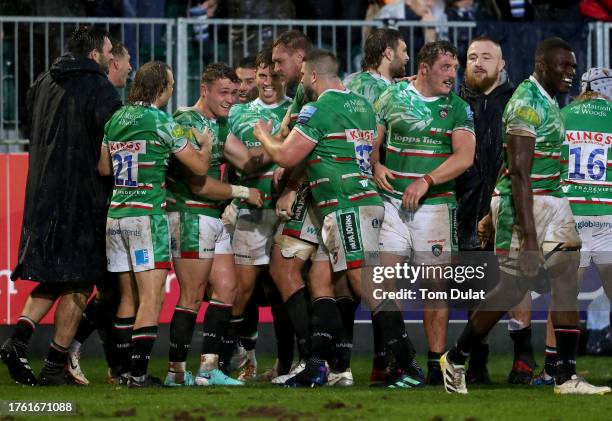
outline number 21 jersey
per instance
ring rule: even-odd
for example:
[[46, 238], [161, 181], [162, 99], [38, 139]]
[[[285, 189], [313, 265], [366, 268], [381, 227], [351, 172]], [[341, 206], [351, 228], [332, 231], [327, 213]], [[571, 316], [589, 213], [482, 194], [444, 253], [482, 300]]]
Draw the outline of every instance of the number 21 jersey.
[[187, 146], [189, 134], [166, 113], [152, 106], [136, 105], [127, 105], [119, 109], [106, 124], [103, 142], [110, 152], [115, 180], [108, 217], [115, 218], [161, 214], [165, 213], [166, 199], [165, 179], [170, 155], [179, 152]]

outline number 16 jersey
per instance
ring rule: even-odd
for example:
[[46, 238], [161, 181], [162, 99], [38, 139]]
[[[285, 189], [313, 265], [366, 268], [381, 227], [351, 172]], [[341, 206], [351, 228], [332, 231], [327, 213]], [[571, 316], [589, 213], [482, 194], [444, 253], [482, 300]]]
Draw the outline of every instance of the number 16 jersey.
[[561, 159], [562, 173], [562, 188], [569, 201], [574, 215], [587, 216], [608, 215], [612, 214], [612, 156], [610, 151], [612, 144], [612, 102], [601, 98], [575, 101], [562, 109], [566, 129]]

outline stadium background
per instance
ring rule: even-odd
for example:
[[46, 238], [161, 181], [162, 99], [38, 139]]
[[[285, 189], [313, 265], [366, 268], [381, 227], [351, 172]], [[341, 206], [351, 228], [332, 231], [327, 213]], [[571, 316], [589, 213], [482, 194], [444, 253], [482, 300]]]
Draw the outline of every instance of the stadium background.
[[[125, 42], [131, 52], [133, 68], [152, 59], [166, 60], [174, 69], [176, 82], [174, 95], [168, 110], [195, 102], [198, 95], [199, 78], [206, 63], [222, 60], [234, 66], [242, 57], [254, 54], [281, 32], [292, 27], [301, 29], [309, 35], [315, 45], [335, 51], [342, 64], [341, 72], [345, 74], [358, 71], [364, 36], [368, 28], [380, 26], [397, 26], [405, 35], [411, 60], [406, 71], [413, 74], [420, 33], [425, 27], [434, 28], [438, 35], [455, 43], [464, 54], [470, 39], [478, 35], [487, 35], [500, 40], [509, 76], [516, 84], [527, 77], [533, 70], [533, 54], [539, 41], [554, 34], [570, 42], [576, 53], [578, 64], [578, 77], [587, 68], [594, 65], [610, 67], [610, 39], [612, 23], [595, 22], [592, 17], [580, 15], [579, 1], [532, 2], [536, 4], [568, 4], [556, 11], [551, 5], [547, 16], [541, 8], [538, 15], [507, 21], [481, 17], [460, 21], [445, 20], [430, 23], [397, 19], [377, 19], [365, 20], [355, 15], [361, 1], [352, 2], [355, 10], [328, 16], [336, 20], [323, 20], [304, 10], [304, 5], [297, 8], [292, 20], [270, 19], [283, 17], [285, 1], [279, 1], [276, 9], [271, 9], [268, 1], [252, 2], [253, 7], [263, 12], [258, 16], [248, 16], [248, 0], [242, 1], [241, 16], [224, 16], [220, 8], [213, 17], [200, 16], [187, 18], [183, 9], [193, 2], [168, 1], [164, 13], [144, 18], [124, 17], [102, 17], [95, 12], [87, 16], [80, 15], [61, 1], [53, 2], [57, 7], [54, 11], [36, 1], [23, 1], [20, 5], [4, 0], [0, 3], [0, 333], [4, 337], [10, 324], [15, 322], [34, 283], [21, 281], [13, 285], [8, 278], [16, 263], [27, 171], [27, 140], [22, 136], [23, 100], [27, 88], [39, 73], [47, 69], [54, 59], [64, 51], [65, 41], [73, 29], [81, 24], [92, 23], [106, 26], [113, 35]], [[368, 313], [359, 312], [356, 330], [356, 352], [368, 352], [371, 344]], [[596, 297], [602, 294], [595, 272], [590, 271], [580, 296], [583, 310]], [[161, 317], [161, 323], [168, 323], [178, 296], [178, 287], [171, 272], [167, 284], [167, 295]], [[264, 340], [273, 335], [271, 327], [265, 324], [272, 319], [268, 308], [261, 308], [260, 313], [262, 350], [272, 352], [273, 341]], [[493, 350], [506, 351], [510, 343], [503, 325], [495, 329], [491, 342]], [[453, 312], [450, 333], [451, 340], [465, 318], [465, 312]], [[31, 351], [45, 349], [49, 335], [36, 335]], [[420, 350], [426, 349], [421, 329], [410, 329]], [[23, 13], [27, 4], [33, 6], [29, 11], [38, 16], [9, 16]], [[543, 332], [543, 323], [535, 325], [534, 336], [539, 337]], [[65, 9], [67, 16], [49, 17], [40, 15], [54, 14]], [[406, 320], [418, 321], [420, 315], [406, 314]], [[85, 349], [96, 355], [99, 347], [91, 346]], [[53, 320], [50, 313], [41, 323], [48, 324]], [[570, 97], [558, 98], [561, 104], [567, 103]], [[168, 11], [172, 5], [179, 6], [178, 11]], [[168, 330], [162, 328], [162, 344]], [[545, 314], [535, 314], [537, 319], [543, 320]], [[579, 84], [574, 82], [574, 95]]]

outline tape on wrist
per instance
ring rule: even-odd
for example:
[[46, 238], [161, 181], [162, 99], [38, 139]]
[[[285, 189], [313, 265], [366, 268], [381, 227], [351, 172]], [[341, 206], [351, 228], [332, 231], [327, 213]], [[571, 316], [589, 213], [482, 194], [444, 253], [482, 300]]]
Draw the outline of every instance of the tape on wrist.
[[231, 194], [233, 198], [238, 198], [245, 199], [249, 198], [249, 188], [244, 186], [231, 185]]

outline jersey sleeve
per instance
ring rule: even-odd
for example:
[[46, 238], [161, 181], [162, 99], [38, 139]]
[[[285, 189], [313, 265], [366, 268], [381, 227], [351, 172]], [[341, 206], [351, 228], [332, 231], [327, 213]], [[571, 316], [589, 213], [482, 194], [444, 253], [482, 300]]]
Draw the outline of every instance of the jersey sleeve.
[[293, 128], [295, 125], [300, 111], [304, 104], [305, 100], [303, 85], [300, 83], [297, 88], [295, 96], [290, 106], [290, 119], [289, 128]]
[[316, 144], [325, 136], [325, 113], [313, 103], [303, 106], [296, 120], [296, 123], [294, 129], [311, 141]]
[[454, 108], [454, 112], [453, 131], [458, 130], [465, 130], [474, 133], [474, 121], [473, 112], [470, 106], [466, 102], [462, 100], [458, 100]]
[[381, 94], [375, 102], [374, 105], [376, 116], [376, 121], [377, 125], [381, 125], [386, 126], [387, 121], [386, 110], [386, 105], [388, 102], [388, 98], [391, 94], [390, 89], [387, 89], [381, 93]]
[[542, 119], [533, 104], [525, 100], [514, 100], [509, 104], [505, 118], [505, 127], [504, 129], [506, 134], [519, 133], [528, 134], [535, 138], [537, 127], [541, 125]]
[[169, 147], [171, 153], [176, 154], [185, 148], [190, 139], [191, 131], [185, 128], [180, 124], [175, 121], [170, 121], [159, 127], [158, 133], [163, 142]]
[[242, 107], [238, 104], [231, 107], [228, 117], [228, 123], [229, 133], [233, 133], [237, 138], [239, 133], [240, 125], [240, 116]]

